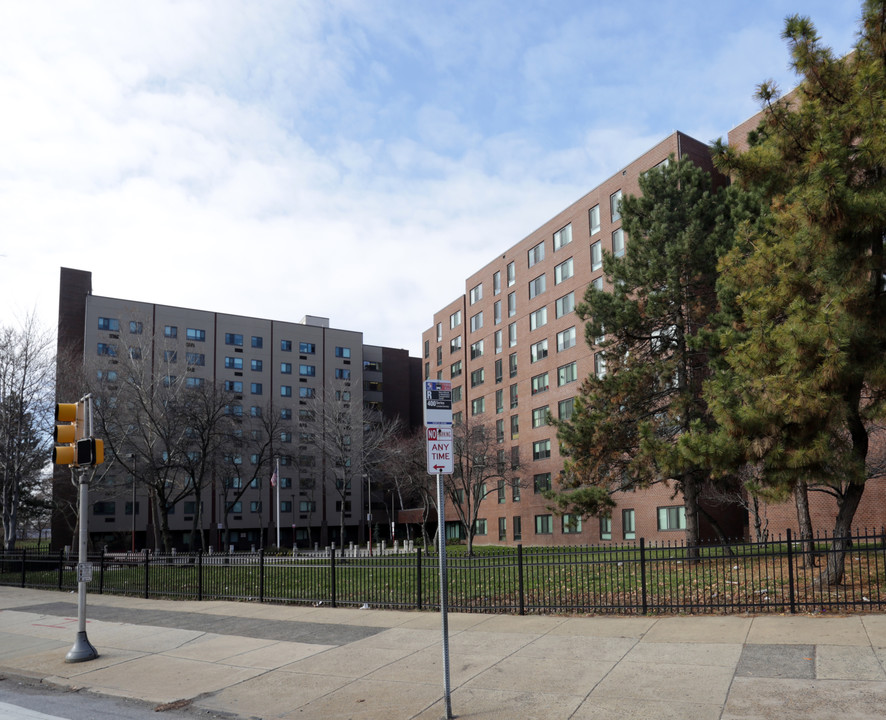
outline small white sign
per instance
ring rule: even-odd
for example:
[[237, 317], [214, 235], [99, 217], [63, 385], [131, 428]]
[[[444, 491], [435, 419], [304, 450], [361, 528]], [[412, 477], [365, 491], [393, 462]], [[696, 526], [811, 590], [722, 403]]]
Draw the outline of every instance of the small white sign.
[[424, 385], [424, 414], [425, 426], [429, 427], [440, 426], [452, 426], [452, 385], [451, 381], [435, 380], [425, 380]]
[[451, 427], [430, 427], [426, 429], [427, 435], [427, 471], [429, 475], [446, 474], [453, 474], [453, 433]]
[[78, 582], [91, 582], [93, 578], [93, 563], [77, 563], [77, 574]]

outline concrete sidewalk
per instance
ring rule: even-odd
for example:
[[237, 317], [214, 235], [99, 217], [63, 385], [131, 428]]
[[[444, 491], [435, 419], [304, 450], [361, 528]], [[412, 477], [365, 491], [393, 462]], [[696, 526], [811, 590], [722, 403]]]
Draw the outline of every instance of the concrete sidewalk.
[[[746, 720], [750, 719], [815, 720], [883, 718], [886, 711], [886, 615], [821, 616], [580, 617], [449, 614], [452, 711], [457, 718], [566, 719]], [[0, 587], [0, 672], [65, 687], [85, 688], [97, 693], [138, 699], [156, 705], [190, 700], [191, 706], [244, 718], [358, 718], [391, 720], [444, 717], [440, 615], [429, 613], [218, 602], [181, 602], [89, 595], [87, 603], [88, 637], [101, 656], [91, 661], [67, 665], [64, 660], [77, 632], [76, 595]]]

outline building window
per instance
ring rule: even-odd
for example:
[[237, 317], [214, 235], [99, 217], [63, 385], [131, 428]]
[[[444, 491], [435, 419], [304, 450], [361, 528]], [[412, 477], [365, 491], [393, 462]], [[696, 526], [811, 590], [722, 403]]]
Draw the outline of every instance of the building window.
[[173, 350], [164, 350], [164, 360], [166, 363], [173, 364], [177, 363], [177, 351]]
[[288, 385], [282, 385], [280, 391], [281, 397], [292, 397], [292, 387]]
[[225, 344], [232, 346], [243, 346], [243, 334], [225, 333]]
[[97, 354], [100, 356], [117, 357], [117, 349], [116, 345], [112, 344], [104, 343], [97, 343]]
[[483, 536], [487, 535], [488, 529], [487, 520], [478, 518], [475, 522], [474, 529], [474, 534], [479, 536]]
[[98, 330], [102, 330], [114, 332], [119, 332], [119, 320], [114, 318], [98, 317]]
[[263, 388], [262, 383], [251, 383], [251, 394], [258, 395], [263, 395]]
[[580, 515], [574, 514], [565, 514], [561, 516], [561, 525], [563, 534], [574, 534], [581, 533], [582, 527], [582, 519]]
[[599, 520], [600, 540], [612, 540], [611, 517], [601, 517]]
[[529, 318], [530, 322], [530, 331], [533, 331], [547, 324], [547, 307], [545, 306], [530, 314]]
[[138, 321], [129, 321], [129, 330], [130, 334], [143, 334], [143, 323]]
[[549, 411], [549, 406], [544, 406], [540, 408], [533, 409], [532, 414], [532, 428], [536, 428], [547, 425], [547, 418]]
[[436, 325], [436, 341], [439, 342], [442, 340], [443, 335], [442, 322], [438, 322]]
[[496, 442], [500, 443], [504, 442], [504, 419], [498, 419], [495, 424], [496, 430]]
[[534, 475], [533, 480], [534, 494], [541, 494], [550, 491], [552, 486], [551, 481], [551, 473], [542, 473]]
[[599, 270], [602, 266], [602, 250], [601, 241], [597, 241], [591, 245], [591, 259], [592, 271]]
[[600, 231], [600, 207], [599, 204], [589, 209], [589, 218], [590, 236]]
[[495, 325], [500, 324], [502, 320], [501, 301], [499, 300], [494, 302], [493, 307], [493, 319]]
[[336, 346], [335, 349], [335, 358], [351, 359], [351, 351], [349, 347], [340, 347]]
[[555, 252], [572, 242], [572, 232], [571, 223], [554, 233], [553, 238], [553, 248]]
[[461, 310], [457, 310], [457, 311], [450, 315], [450, 329], [453, 329], [461, 325], [462, 320], [461, 319]]
[[292, 420], [292, 412], [291, 408], [281, 408], [280, 415], [281, 420]]
[[546, 372], [531, 378], [531, 394], [534, 395], [547, 391], [549, 387], [549, 382], [548, 373]]
[[482, 300], [483, 294], [483, 288], [482, 283], [480, 283], [469, 290], [469, 301], [471, 305], [472, 305]]
[[263, 337], [259, 336], [251, 336], [251, 347], [255, 349], [259, 349], [263, 348]]
[[261, 501], [250, 501], [250, 513], [257, 513], [261, 512], [262, 506]]
[[204, 329], [188, 328], [186, 332], [186, 338], [188, 341], [205, 342], [206, 335], [206, 331]]
[[635, 531], [635, 513], [634, 509], [624, 509], [622, 512], [622, 529], [623, 539], [628, 540], [635, 539], [636, 534]]
[[509, 347], [514, 347], [517, 343], [517, 329], [516, 322], [510, 323], [508, 327]]
[[201, 353], [197, 353], [187, 352], [186, 355], [186, 364], [190, 366], [205, 366], [205, 354]]
[[518, 406], [518, 389], [517, 383], [510, 385], [509, 391], [509, 395], [510, 409], [516, 409]]
[[281, 374], [292, 374], [292, 363], [285, 362], [281, 362], [280, 366], [280, 370]]
[[472, 333], [477, 331], [483, 327], [483, 313], [482, 311], [470, 317], [470, 330]]
[[618, 221], [621, 217], [620, 212], [620, 207], [622, 196], [622, 190], [618, 190], [610, 196], [611, 221], [614, 222]]
[[530, 281], [529, 286], [529, 299], [532, 299], [546, 291], [546, 274], [543, 274]]
[[476, 370], [471, 373], [471, 387], [475, 387], [483, 384], [485, 380], [485, 369], [481, 368]]
[[292, 351], [292, 340], [281, 340], [281, 351], [290, 352]]
[[572, 418], [574, 407], [574, 398], [567, 398], [569, 399], [562, 400], [558, 402], [558, 418], [561, 420], [568, 420]]
[[453, 388], [451, 397], [452, 401], [456, 403], [462, 401], [462, 386], [459, 385]]
[[312, 365], [302, 364], [299, 367], [299, 375], [303, 377], [312, 377], [316, 376], [316, 366]]
[[472, 360], [483, 356], [484, 352], [484, 342], [485, 341], [481, 340], [472, 344], [470, 350], [470, 356]]
[[574, 326], [561, 331], [557, 335], [557, 347], [558, 353], [572, 347], [576, 344], [576, 328]]
[[521, 520], [521, 516], [513, 516], [513, 540], [522, 540]]
[[603, 291], [603, 278], [604, 277], [600, 276], [591, 281], [591, 285], [594, 289], [599, 291]]
[[535, 461], [548, 458], [551, 456], [551, 443], [550, 439], [541, 440], [533, 442], [533, 460]]
[[342, 380], [350, 380], [350, 369], [335, 368], [334, 375], [335, 379]]
[[512, 378], [517, 375], [517, 353], [511, 353], [509, 356], [509, 376]]
[[658, 530], [662, 531], [677, 530], [686, 530], [685, 506], [672, 506], [670, 507], [661, 507], [657, 508]]
[[261, 372], [263, 368], [263, 361], [256, 359], [252, 359], [250, 363], [251, 369], [252, 371]]
[[510, 439], [513, 441], [517, 441], [519, 438], [519, 415], [512, 415], [510, 418]]
[[224, 364], [225, 369], [243, 369], [243, 357], [225, 357]]
[[498, 520], [498, 541], [506, 541], [507, 534], [506, 523], [506, 518], [501, 516]]
[[546, 534], [552, 534], [553, 530], [552, 515], [549, 514], [545, 515], [535, 515], [535, 531], [537, 535]]
[[164, 337], [173, 339], [177, 338], [177, 326], [166, 325], [164, 328]]
[[605, 355], [602, 351], [594, 354], [594, 371], [597, 379], [602, 379], [606, 374], [606, 364]]
[[544, 250], [544, 242], [542, 242], [528, 250], [528, 267], [530, 268], [543, 260], [545, 255]]
[[574, 273], [573, 267], [573, 258], [569, 258], [569, 259], [560, 264], [555, 267], [555, 284], [559, 284], [572, 277]]
[[515, 273], [515, 262], [509, 262], [506, 268], [507, 278], [507, 284], [509, 287], [515, 284], [516, 280]]
[[299, 511], [303, 513], [316, 512], [316, 501], [299, 501]]
[[504, 408], [503, 389], [495, 390], [495, 401], [496, 413], [502, 413]]
[[577, 380], [577, 366], [575, 361], [558, 368], [558, 386], [562, 386]]
[[492, 283], [493, 281], [493, 295], [498, 295], [501, 291], [501, 274], [499, 270], [493, 273]]
[[[299, 387], [299, 397], [303, 399], [315, 398], [315, 389], [310, 387]], [[289, 395], [291, 396], [291, 387]]]
[[556, 318], [560, 318], [573, 311], [575, 306], [574, 292], [571, 292], [566, 295], [556, 300], [555, 309]]
[[513, 317], [516, 313], [516, 295], [515, 291], [508, 294], [508, 317]]
[[530, 346], [530, 360], [532, 364], [547, 357], [548, 355], [548, 339], [546, 338]]
[[623, 257], [625, 253], [624, 233], [623, 229], [619, 228], [612, 232], [612, 252], [615, 257]]
[[494, 334], [494, 350], [495, 354], [501, 353], [503, 349], [503, 339], [502, 330], [497, 330]]
[[456, 352], [460, 350], [462, 346], [462, 341], [461, 334], [450, 339], [450, 353]]
[[460, 360], [452, 364], [450, 368], [450, 377], [455, 378], [461, 375], [462, 371], [462, 361]]
[[313, 343], [303, 342], [299, 342], [299, 352], [305, 354], [315, 354], [316, 350], [316, 345]]
[[472, 411], [472, 415], [477, 415], [485, 413], [485, 396], [477, 399], [472, 400], [471, 407]]
[[115, 502], [111, 501], [100, 501], [93, 504], [93, 515], [115, 515]]

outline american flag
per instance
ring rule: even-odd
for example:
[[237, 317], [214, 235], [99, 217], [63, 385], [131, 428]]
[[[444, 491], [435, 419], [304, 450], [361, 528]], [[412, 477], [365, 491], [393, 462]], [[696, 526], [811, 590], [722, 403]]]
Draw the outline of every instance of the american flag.
[[277, 478], [277, 474], [276, 470], [275, 470], [270, 479], [271, 488], [276, 486]]

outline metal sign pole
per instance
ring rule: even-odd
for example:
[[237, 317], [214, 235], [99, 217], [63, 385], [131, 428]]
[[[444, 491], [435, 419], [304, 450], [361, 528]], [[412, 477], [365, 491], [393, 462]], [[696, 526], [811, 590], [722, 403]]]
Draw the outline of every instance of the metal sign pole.
[[444, 689], [447, 720], [453, 718], [451, 705], [448, 630], [448, 590], [446, 560], [446, 547], [444, 505], [444, 496], [442, 476], [439, 472], [436, 476], [437, 488], [438, 522], [439, 566], [440, 601], [442, 625], [442, 642], [444, 681]]
[[78, 474], [79, 488], [79, 548], [77, 572], [78, 576], [78, 631], [74, 645], [65, 657], [65, 662], [70, 663], [88, 661], [98, 657], [98, 653], [88, 640], [86, 629], [86, 585], [91, 579], [91, 567], [88, 563], [87, 550], [87, 536], [88, 482], [86, 478], [86, 472], [84, 468], [78, 468], [74, 471]]

